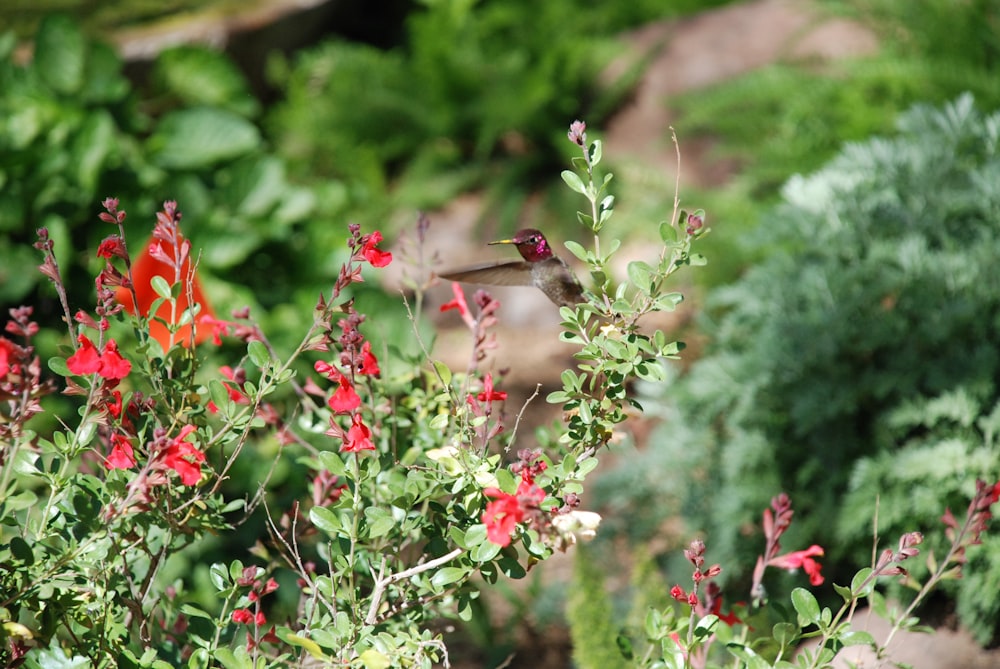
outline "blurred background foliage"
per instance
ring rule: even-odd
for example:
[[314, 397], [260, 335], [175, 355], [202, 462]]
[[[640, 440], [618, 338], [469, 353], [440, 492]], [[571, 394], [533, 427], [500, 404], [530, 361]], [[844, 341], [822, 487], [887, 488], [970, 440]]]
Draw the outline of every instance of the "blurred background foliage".
[[[772, 494], [789, 491], [799, 513], [787, 546], [823, 542], [834, 579], [868, 558], [875, 493], [881, 493], [882, 537], [914, 528], [933, 534], [945, 502], [957, 513], [975, 475], [997, 478], [998, 287], [998, 164], [1000, 9], [996, 0], [825, 0], [816, 7], [864, 21], [882, 38], [878, 54], [834, 63], [784, 62], [668, 101], [682, 138], [712, 137], [716, 158], [740, 165], [734, 176], [716, 190], [681, 194], [707, 209], [715, 233], [705, 241], [711, 271], [699, 275], [697, 334], [706, 341], [703, 358], [667, 386], [640, 389], [648, 410], [663, 421], [650, 438], [600, 477], [596, 497], [606, 513], [607, 539], [591, 555], [637, 545], [665, 564], [695, 532], [705, 531], [711, 560], [725, 563], [731, 586], [739, 593], [759, 548], [752, 529]], [[267, 66], [267, 97], [231, 57], [202, 46], [167, 49], [138, 77], [103, 40], [131, 20], [76, 5], [66, 14], [43, 17], [38, 7], [4, 6], [21, 12], [18, 31], [0, 37], [0, 305], [35, 304], [40, 321], [58, 324], [55, 297], [35, 270], [34, 229], [49, 227], [77, 308], [92, 304], [97, 242], [111, 231], [96, 220], [101, 198], [115, 195], [128, 211], [133, 251], [145, 240], [162, 199], [179, 200], [188, 234], [201, 251], [201, 276], [221, 312], [249, 304], [280, 349], [304, 331], [319, 291], [330, 285], [342, 260], [348, 220], [382, 230], [391, 239], [414, 220], [416, 208], [437, 208], [465, 191], [482, 192], [508, 230], [535, 194], [559, 210], [550, 220], [572, 221], [559, 174], [570, 154], [564, 128], [575, 118], [586, 119], [593, 134], [627, 101], [644, 63], [609, 83], [600, 74], [624, 50], [620, 32], [653, 20], [687, 15], [724, 2], [642, 0], [630, 3], [568, 0], [431, 0], [405, 5], [393, 39], [354, 40], [334, 35], [291, 54], [272, 53]], [[987, 597], [1000, 574], [995, 551], [972, 554], [966, 579], [954, 589], [960, 612], [982, 641], [996, 636], [998, 609]], [[393, 347], [413, 353], [412, 334], [397, 300], [369, 283], [367, 299]], [[651, 211], [669, 211], [671, 193], [663, 193], [613, 226], [641, 240]], [[44, 357], [54, 354], [66, 328], [59, 326], [40, 341]], [[18, 47], [34, 43], [33, 61]], [[684, 563], [669, 578], [686, 578]]]

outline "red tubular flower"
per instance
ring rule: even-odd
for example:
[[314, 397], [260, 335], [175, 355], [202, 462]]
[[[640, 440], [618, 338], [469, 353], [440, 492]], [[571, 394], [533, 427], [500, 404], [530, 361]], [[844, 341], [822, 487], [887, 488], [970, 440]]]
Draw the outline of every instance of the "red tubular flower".
[[355, 413], [352, 417], [352, 426], [348, 429], [344, 443], [340, 450], [342, 452], [359, 452], [365, 450], [375, 450], [375, 447], [370, 438], [371, 434], [370, 430], [362, 421], [362, 417], [360, 413]]
[[481, 402], [503, 401], [507, 399], [507, 393], [504, 391], [495, 391], [494, 389], [492, 375], [491, 373], [487, 373], [484, 379], [484, 390], [477, 395], [477, 399]]
[[674, 585], [670, 590], [670, 596], [678, 602], [687, 603], [687, 595], [683, 589], [680, 585]]
[[[162, 303], [155, 314], [150, 313], [153, 304], [159, 297], [152, 287], [152, 279], [158, 275], [173, 284], [176, 275], [174, 267], [161, 258], [173, 256], [174, 250], [170, 242], [154, 239], [150, 240], [132, 265], [132, 276], [138, 305], [134, 304], [129, 290], [123, 287], [117, 288], [115, 298], [130, 315], [137, 313], [149, 319], [150, 336], [159, 342], [165, 351], [173, 344], [189, 345], [191, 336], [191, 325], [187, 324], [178, 329], [172, 340], [166, 326], [154, 318], [154, 316], [166, 322], [171, 322], [170, 304]], [[197, 274], [192, 275], [190, 256], [181, 263], [180, 272], [182, 287], [176, 299], [176, 315], [177, 320], [191, 305], [188, 295], [192, 295], [195, 303], [201, 305], [198, 322], [208, 316], [214, 319], [215, 314], [205, 295]], [[205, 327], [196, 329], [195, 343], [200, 344], [216, 334], [215, 328]]]
[[381, 242], [383, 238], [380, 231], [375, 231], [367, 236], [363, 243], [361, 253], [366, 260], [374, 267], [379, 268], [389, 265], [392, 260], [392, 256], [391, 252], [384, 252], [375, 247]]
[[205, 454], [197, 449], [193, 444], [183, 440], [196, 429], [194, 425], [186, 425], [168, 447], [164, 456], [164, 463], [179, 474], [182, 484], [190, 486], [197, 484], [201, 477], [201, 464], [205, 459]]
[[462, 287], [458, 282], [452, 282], [452, 288], [454, 299], [451, 301], [441, 305], [439, 309], [442, 312], [453, 309], [457, 309], [463, 321], [469, 329], [475, 329], [476, 325], [474, 320], [469, 310]]
[[824, 578], [820, 572], [822, 566], [812, 558], [816, 556], [824, 556], [824, 549], [816, 544], [807, 549], [790, 553], [772, 558], [767, 564], [776, 567], [792, 571], [802, 568], [809, 577], [810, 583], [814, 586], [822, 585]]
[[130, 469], [136, 465], [136, 460], [134, 454], [133, 448], [128, 438], [120, 434], [114, 434], [111, 439], [112, 447], [111, 451], [105, 460], [105, 466], [109, 469]]

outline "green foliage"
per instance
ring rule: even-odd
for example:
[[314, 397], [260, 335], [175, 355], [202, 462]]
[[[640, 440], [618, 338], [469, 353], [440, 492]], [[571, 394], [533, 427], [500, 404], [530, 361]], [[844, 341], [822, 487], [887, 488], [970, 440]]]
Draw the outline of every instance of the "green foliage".
[[[258, 109], [241, 74], [222, 55], [200, 48], [165, 51], [154, 65], [153, 85], [147, 93], [156, 101], [140, 104], [117, 56], [109, 46], [89, 40], [72, 20], [56, 15], [44, 20], [35, 39], [35, 60], [24, 65], [15, 60], [13, 35], [0, 39], [0, 187], [0, 305], [13, 306], [26, 299], [40, 304], [35, 316], [43, 322], [59, 316], [51, 309], [48, 290], [40, 286], [36, 260], [28, 251], [37, 228], [45, 226], [56, 243], [58, 258], [74, 303], [90, 302], [93, 291], [92, 272], [97, 262], [81, 249], [94, 248], [107, 230], [91, 223], [96, 213], [94, 205], [104, 194], [113, 193], [134, 212], [154, 212], [160, 205], [149, 193], [165, 193], [184, 200], [189, 223], [183, 230], [201, 253], [201, 272], [217, 289], [210, 292], [232, 298], [233, 307], [286, 301], [293, 285], [314, 296], [316, 282], [333, 278], [337, 268], [330, 260], [331, 249], [342, 245], [343, 234], [331, 235], [329, 223], [340, 201], [334, 186], [312, 191], [290, 184], [284, 162], [269, 153], [254, 117]], [[148, 225], [132, 238], [137, 250], [148, 235]]]
[[[411, 176], [419, 186], [399, 190], [417, 206], [435, 205], [469, 183], [492, 185], [504, 198], [519, 197], [548, 173], [563, 152], [560, 135], [551, 132], [570, 118], [586, 116], [597, 123], [608, 114], [634, 82], [635, 72], [609, 87], [598, 83], [597, 74], [622, 47], [611, 39], [614, 32], [641, 19], [662, 15], [665, 10], [655, 3], [593, 3], [587, 8], [572, 0], [492, 2], [433, 1], [408, 16], [406, 43], [389, 50], [348, 42], [328, 42], [298, 56], [292, 66], [273, 64], [272, 75], [286, 90], [286, 99], [269, 114], [269, 125], [281, 151], [302, 173], [348, 180], [352, 202], [365, 206], [372, 217], [384, 209], [388, 183]], [[497, 157], [508, 163], [502, 172], [491, 167]], [[451, 182], [440, 177], [443, 170], [452, 172]]]
[[[841, 155], [814, 176], [792, 178], [783, 190], [785, 201], [760, 220], [763, 242], [779, 249], [732, 286], [716, 291], [710, 298], [712, 349], [669, 391], [680, 412], [650, 440], [687, 466], [683, 506], [722, 552], [722, 564], [749, 565], [753, 556], [740, 535], [775, 489], [788, 491], [800, 514], [791, 533], [796, 544], [824, 543], [833, 562], [871, 549], [865, 538], [878, 490], [886, 493], [880, 516], [894, 528], [923, 529], [934, 527], [951, 493], [966, 492], [971, 478], [996, 476], [996, 442], [976, 418], [991, 411], [997, 400], [995, 381], [1000, 373], [1000, 284], [994, 265], [1000, 249], [997, 224], [1000, 207], [1000, 114], [979, 115], [968, 95], [940, 110], [918, 106], [899, 120], [899, 136], [846, 146]], [[841, 527], [852, 542], [828, 544], [831, 527]]]
[[593, 557], [590, 551], [581, 546], [576, 552], [571, 590], [567, 603], [567, 613], [573, 645], [573, 662], [582, 669], [597, 669], [634, 666], [619, 651], [617, 639], [621, 629], [615, 622], [618, 618], [605, 588], [606, 571]]

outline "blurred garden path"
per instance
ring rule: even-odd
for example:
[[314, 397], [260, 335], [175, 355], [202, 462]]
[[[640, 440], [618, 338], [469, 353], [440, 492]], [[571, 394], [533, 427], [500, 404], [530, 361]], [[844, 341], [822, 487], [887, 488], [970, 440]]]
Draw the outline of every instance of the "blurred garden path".
[[[620, 75], [636, 58], [649, 57], [651, 61], [630, 103], [618, 112], [604, 130], [605, 155], [613, 156], [617, 165], [626, 164], [625, 180], [640, 179], [644, 187], [658, 187], [672, 194], [678, 161], [670, 139], [670, 126], [677, 130], [682, 150], [681, 187], [719, 187], [736, 174], [739, 166], [712, 157], [713, 141], [683, 137], [683, 119], [677, 119], [670, 107], [671, 95], [707, 86], [775, 62], [803, 60], [824, 61], [868, 55], [878, 49], [878, 38], [864, 26], [829, 13], [807, 0], [753, 0], [709, 11], [682, 20], [658, 22], [621, 36], [630, 52], [604, 74], [610, 79]], [[543, 396], [557, 385], [560, 372], [570, 360], [573, 348], [558, 341], [558, 313], [541, 293], [527, 288], [494, 288], [490, 290], [504, 305], [497, 335], [500, 347], [486, 368], [511, 370], [504, 387], [510, 392], [507, 414], [515, 414], [540, 383], [541, 393], [533, 402], [519, 431], [530, 438], [519, 440], [521, 448], [530, 443], [531, 428], [559, 418]], [[1000, 666], [1000, 655], [981, 650], [967, 632], [944, 627], [932, 635], [900, 633], [891, 648], [893, 661], [909, 663], [915, 669], [983, 669]], [[484, 200], [469, 194], [433, 214], [428, 247], [447, 258], [465, 258], [474, 261], [497, 257], [498, 249], [476, 238], [475, 224], [483, 219]], [[564, 629], [524, 629], [522, 642], [509, 667], [569, 667], [569, 648]], [[441, 327], [437, 353], [456, 369], [464, 369], [469, 357], [469, 339], [454, 311], [438, 316]], [[568, 580], [571, 561], [555, 559], [542, 564], [548, 575]], [[880, 640], [889, 632], [884, 621], [862, 617], [861, 624]], [[517, 616], [501, 600], [490, 603], [498, 620], [508, 621]], [[452, 298], [449, 286], [440, 284], [431, 295], [431, 308]], [[860, 667], [878, 666], [872, 657], [853, 654], [847, 656]]]

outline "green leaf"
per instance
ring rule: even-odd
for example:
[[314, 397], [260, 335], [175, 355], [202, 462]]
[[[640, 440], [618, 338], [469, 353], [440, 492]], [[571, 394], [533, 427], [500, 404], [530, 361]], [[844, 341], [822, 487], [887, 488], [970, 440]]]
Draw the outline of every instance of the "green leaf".
[[817, 600], [809, 591], [802, 588], [795, 588], [791, 594], [792, 604], [799, 616], [801, 622], [805, 624], [819, 624], [820, 620], [820, 608]]
[[154, 275], [150, 280], [150, 285], [158, 296], [168, 301], [171, 297], [171, 289], [170, 285], [164, 277], [159, 275]]
[[471, 559], [476, 562], [487, 562], [495, 558], [500, 552], [502, 547], [489, 541], [485, 541], [474, 547], [470, 553]]
[[182, 46], [162, 52], [157, 59], [155, 75], [169, 90], [191, 106], [201, 105], [226, 107], [245, 115], [254, 114], [258, 105], [250, 92], [246, 81], [232, 59], [215, 50], [199, 46]]
[[270, 354], [264, 344], [258, 340], [253, 340], [248, 343], [247, 352], [252, 363], [259, 368], [263, 368], [269, 365], [271, 361]]
[[431, 584], [438, 590], [442, 589], [447, 585], [457, 582], [464, 578], [468, 574], [468, 570], [458, 567], [446, 567], [437, 571], [431, 579]]
[[387, 669], [391, 664], [390, 659], [384, 654], [373, 649], [369, 649], [361, 653], [360, 659], [365, 669]]
[[601, 162], [602, 154], [602, 144], [601, 140], [595, 140], [592, 145], [592, 149], [590, 155], [590, 162], [592, 166], [595, 166]]
[[58, 93], [68, 95], [78, 92], [84, 84], [84, 69], [86, 61], [86, 42], [82, 32], [75, 21], [64, 15], [51, 15], [44, 19], [37, 34], [34, 52], [34, 65], [41, 79], [51, 88]]
[[197, 169], [207, 167], [245, 155], [261, 148], [261, 136], [256, 126], [239, 115], [216, 108], [195, 108], [170, 113], [165, 116], [148, 142], [148, 147], [157, 165], [169, 169]]
[[296, 634], [281, 635], [279, 632], [279, 636], [285, 641], [291, 645], [302, 647], [311, 655], [315, 658], [322, 660], [325, 656], [320, 646], [309, 638], [303, 637]]
[[865, 645], [875, 649], [878, 647], [873, 636], [868, 632], [861, 630], [848, 630], [838, 636], [837, 640], [845, 646], [850, 646]]
[[851, 586], [851, 591], [859, 597], [864, 597], [871, 593], [875, 584], [875, 579], [871, 577], [873, 570], [871, 567], [866, 567], [859, 570], [852, 579]]
[[397, 523], [390, 512], [384, 509], [377, 507], [365, 507], [365, 517], [368, 523], [368, 533], [369, 537], [374, 538], [388, 534]]
[[569, 188], [578, 193], [585, 195], [587, 194], [587, 190], [580, 176], [575, 172], [571, 170], [564, 170], [560, 173], [562, 178]]
[[309, 517], [312, 523], [319, 529], [332, 536], [336, 536], [339, 532], [342, 526], [338, 515], [326, 507], [313, 507], [310, 511]]
[[31, 566], [34, 562], [34, 555], [30, 545], [21, 537], [15, 536], [10, 539], [9, 548], [13, 557], [25, 566]]
[[88, 195], [93, 196], [103, 169], [105, 161], [111, 149], [115, 144], [115, 125], [110, 114], [105, 110], [95, 110], [88, 115], [75, 138], [71, 153], [76, 179]]
[[591, 260], [592, 256], [587, 249], [577, 242], [568, 239], [564, 244], [565, 246], [575, 257], [584, 262]]
[[453, 377], [451, 369], [449, 368], [447, 364], [441, 361], [433, 361], [433, 365], [436, 372], [440, 377], [444, 385], [446, 386], [450, 385]]

